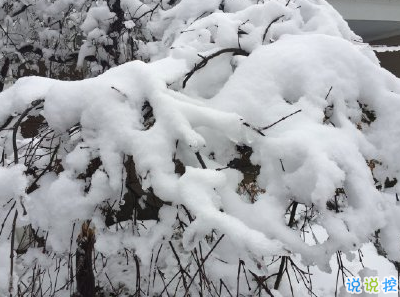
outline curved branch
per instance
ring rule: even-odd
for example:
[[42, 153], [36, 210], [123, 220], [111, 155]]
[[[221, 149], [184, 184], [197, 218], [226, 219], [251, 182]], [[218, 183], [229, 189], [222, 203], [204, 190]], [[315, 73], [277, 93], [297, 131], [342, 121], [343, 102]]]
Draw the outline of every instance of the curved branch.
[[142, 18], [148, 14], [152, 14], [150, 15], [152, 16], [156, 9], [161, 5], [161, 0], [156, 6], [148, 11], [147, 11], [140, 16], [136, 18], [133, 19], [137, 22], [138, 21]]
[[194, 73], [200, 69], [206, 66], [209, 61], [214, 58], [222, 54], [227, 53], [233, 53], [233, 55], [238, 55], [247, 56], [250, 54], [249, 53], [242, 49], [238, 48], [227, 48], [218, 51], [206, 57], [203, 57], [199, 55], [202, 59], [202, 60], [199, 64], [195, 64], [195, 67], [189, 72], [185, 75], [185, 78], [183, 82], [183, 88], [185, 88], [187, 83], [187, 82]]
[[263, 35], [262, 42], [264, 42], [267, 34], [270, 28], [273, 24], [277, 22], [283, 17], [285, 16], [283, 15], [276, 17], [275, 19], [271, 21], [271, 22], [266, 28]]
[[18, 164], [18, 150], [16, 138], [18, 130], [19, 127], [22, 121], [28, 114], [32, 109], [36, 107], [44, 101], [43, 99], [39, 99], [32, 102], [30, 107], [29, 107], [22, 113], [17, 121], [13, 127], [13, 132], [12, 137], [14, 156], [14, 163], [15, 165]]
[[10, 253], [10, 262], [9, 281], [9, 291], [11, 297], [14, 288], [13, 283], [14, 262], [14, 253], [15, 237], [16, 223], [18, 215], [18, 211], [16, 208], [12, 226], [11, 238]]
[[45, 168], [34, 181], [27, 189], [26, 191], [28, 195], [29, 194], [32, 193], [34, 190], [38, 188], [37, 184], [40, 178], [47, 172], [51, 169], [51, 164], [52, 164], [60, 146], [61, 145], [57, 145], [54, 150], [50, 158], [50, 160], [46, 167]]
[[20, 9], [12, 13], [11, 17], [15, 17], [22, 13], [28, 8], [33, 5], [31, 4], [28, 5], [24, 4]]

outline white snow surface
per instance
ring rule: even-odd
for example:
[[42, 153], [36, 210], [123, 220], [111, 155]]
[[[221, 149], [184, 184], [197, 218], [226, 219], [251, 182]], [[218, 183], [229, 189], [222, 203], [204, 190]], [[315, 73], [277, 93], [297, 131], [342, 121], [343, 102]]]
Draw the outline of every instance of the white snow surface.
[[[33, 181], [24, 176], [24, 165], [14, 165], [10, 159], [7, 166], [0, 168], [0, 201], [2, 205], [12, 197], [23, 200], [27, 214], [18, 221], [19, 225], [29, 224], [48, 232], [47, 249], [60, 254], [69, 252], [72, 223], [90, 219], [96, 227], [97, 249], [113, 257], [126, 248], [133, 248], [142, 263], [149, 263], [152, 251], [164, 239], [171, 235], [177, 205], [183, 205], [196, 217], [183, 234], [182, 251], [189, 251], [213, 231], [225, 235], [224, 242], [216, 251], [226, 264], [213, 259], [207, 269], [217, 278], [226, 273], [228, 286], [236, 288], [237, 258], [245, 259], [260, 275], [273, 268], [257, 268], [257, 264], [278, 255], [294, 255], [303, 263], [329, 274], [332, 270], [331, 258], [338, 251], [349, 254], [369, 243], [375, 231], [380, 230], [381, 243], [390, 261], [400, 261], [400, 212], [395, 193], [400, 191], [400, 184], [388, 189], [377, 190], [376, 181], [384, 182], [386, 178], [400, 180], [400, 159], [397, 154], [400, 143], [400, 80], [380, 67], [371, 47], [359, 47], [359, 39], [335, 10], [324, 1], [293, 0], [288, 2], [275, 0], [257, 4], [252, 1], [225, 1], [229, 14], [219, 11], [220, 0], [200, 1], [182, 0], [177, 5], [155, 17], [149, 27], [163, 37], [164, 48], [151, 63], [133, 61], [112, 69], [95, 78], [72, 82], [35, 77], [22, 78], [0, 95], [0, 123], [5, 122], [9, 115], [22, 112], [35, 100], [44, 99], [42, 114], [51, 128], [61, 135], [58, 156], [65, 170], [60, 174], [46, 173], [40, 180], [38, 189], [27, 196], [24, 189]], [[144, 189], [152, 188], [155, 194], [170, 205], [164, 205], [160, 211], [160, 221], [146, 225], [148, 229], [139, 235], [122, 229], [112, 232], [104, 225], [98, 205], [111, 197], [119, 197], [124, 176], [123, 161], [126, 155], [132, 156]], [[236, 191], [243, 174], [234, 169], [216, 170], [225, 167], [235, 156], [235, 145], [247, 145], [253, 149], [251, 162], [262, 167], [256, 183], [265, 190], [252, 204]], [[312, 222], [326, 234], [324, 241], [304, 240], [299, 230], [287, 226], [286, 211], [293, 200], [314, 209], [316, 215]], [[108, 25], [102, 21], [113, 17], [105, 5], [90, 9], [82, 28], [89, 36], [99, 29], [106, 30]], [[226, 53], [215, 58], [191, 77], [185, 89], [181, 87], [185, 76], [203, 58], [222, 49], [239, 47], [248, 53], [248, 57]], [[102, 165], [92, 177], [90, 189], [86, 194], [84, 181], [77, 179], [94, 157], [101, 157]], [[339, 213], [327, 208], [327, 202], [332, 201], [338, 188], [344, 188], [346, 198]], [[155, 124], [148, 130], [144, 128], [141, 108], [146, 101], [153, 109]], [[79, 122], [81, 126], [79, 140], [71, 140], [65, 132]], [[175, 173], [174, 154], [186, 165], [186, 172], [181, 176]], [[264, 137], [252, 129], [265, 127], [298, 110], [302, 111], [263, 131]], [[5, 292], [7, 284], [2, 268], [0, 275], [0, 292]], [[375, 120], [365, 122], [365, 110], [374, 111]], [[130, 280], [115, 272], [114, 276], [129, 287]], [[372, 160], [379, 161], [373, 172], [366, 162]], [[207, 169], [202, 168], [195, 153], [201, 154]], [[12, 147], [3, 145], [6, 156], [12, 156]], [[133, 22], [125, 22], [126, 28], [134, 28]], [[3, 137], [10, 136], [11, 131], [1, 131]], [[238, 28], [246, 32], [238, 39]], [[164, 260], [175, 266], [175, 258]], [[112, 269], [119, 270], [116, 260]], [[208, 158], [213, 151], [215, 159]], [[0, 262], [0, 268], [9, 264]]]
[[393, 46], [377, 45], [372, 46], [372, 47], [375, 52], [395, 52], [400, 51], [400, 46]]

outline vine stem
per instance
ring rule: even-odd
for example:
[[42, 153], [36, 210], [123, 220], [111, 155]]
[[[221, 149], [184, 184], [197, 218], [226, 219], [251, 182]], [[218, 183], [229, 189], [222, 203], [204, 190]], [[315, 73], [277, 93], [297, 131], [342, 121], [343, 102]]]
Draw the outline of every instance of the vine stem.
[[9, 291], [10, 297], [12, 297], [13, 291], [13, 280], [14, 260], [14, 252], [15, 236], [16, 226], [16, 222], [18, 215], [18, 211], [16, 208], [13, 221], [12, 228], [11, 240], [10, 249], [10, 263], [9, 282]]

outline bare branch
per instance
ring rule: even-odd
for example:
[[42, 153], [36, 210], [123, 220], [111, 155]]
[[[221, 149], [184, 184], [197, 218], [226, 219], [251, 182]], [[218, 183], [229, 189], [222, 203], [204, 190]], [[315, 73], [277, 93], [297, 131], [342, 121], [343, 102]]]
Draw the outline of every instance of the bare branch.
[[12, 228], [11, 242], [10, 251], [10, 263], [9, 282], [9, 289], [10, 297], [12, 297], [13, 293], [13, 282], [14, 258], [14, 252], [15, 238], [16, 222], [18, 215], [18, 211], [16, 208], [13, 221]]
[[195, 154], [197, 158], [203, 169], [207, 169], [207, 168], [202, 157], [199, 152], [196, 152]]
[[262, 130], [266, 130], [274, 126], [282, 121], [283, 121], [288, 118], [302, 111], [303, 110], [298, 110], [288, 115], [283, 117], [279, 120], [269, 125], [262, 128], [260, 129]]
[[18, 164], [18, 149], [16, 141], [16, 137], [18, 130], [19, 127], [22, 121], [28, 114], [32, 109], [36, 107], [44, 101], [43, 99], [39, 99], [32, 102], [30, 107], [29, 107], [21, 114], [19, 118], [15, 124], [13, 128], [13, 138], [12, 136], [13, 141], [14, 161], [15, 164]]
[[224, 238], [225, 234], [222, 234], [221, 236], [210, 250], [202, 261], [200, 265], [191, 279], [190, 283], [189, 283], [184, 295], [182, 296], [187, 296], [189, 289], [198, 273], [199, 273], [201, 268], [203, 267], [205, 262], [206, 262], [208, 258], [217, 246], [222, 239]]
[[183, 88], [185, 88], [187, 83], [187, 82], [195, 72], [204, 67], [205, 67], [210, 60], [222, 54], [227, 53], [232, 53], [235, 55], [249, 56], [249, 53], [239, 48], [227, 48], [218, 51], [206, 57], [202, 57], [202, 61], [198, 64], [195, 64], [195, 66], [191, 71], [187, 73], [183, 82]]
[[263, 35], [262, 42], [264, 42], [267, 34], [270, 28], [273, 24], [277, 22], [283, 17], [285, 16], [283, 15], [276, 17], [275, 19], [271, 21], [271, 22], [266, 28]]

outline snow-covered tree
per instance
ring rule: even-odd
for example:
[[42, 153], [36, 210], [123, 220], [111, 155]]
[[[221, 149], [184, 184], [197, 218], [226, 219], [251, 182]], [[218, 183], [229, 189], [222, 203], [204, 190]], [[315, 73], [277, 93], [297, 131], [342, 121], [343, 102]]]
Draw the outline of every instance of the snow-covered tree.
[[[4, 83], [11, 82], [23, 76], [36, 75], [66, 80], [75, 80], [99, 74], [112, 67], [136, 59], [147, 60], [150, 56], [145, 47], [147, 41], [154, 40], [146, 26], [156, 9], [160, 7], [161, 3], [150, 3], [145, 4], [138, 1], [103, 1], [67, 0], [56, 0], [14, 1], [6, 0], [1, 2], [0, 13], [1, 76], [2, 82], [1, 89], [5, 88]], [[171, 7], [167, 4], [162, 5], [166, 8]]]
[[[0, 178], [1, 231], [0, 238], [0, 294], [7, 296], [346, 296], [344, 281], [345, 276], [397, 275], [400, 241], [399, 191], [400, 163], [397, 153], [400, 142], [400, 80], [381, 67], [371, 48], [352, 32], [339, 14], [324, 0], [258, 0], [104, 1], [2, 1], [2, 77], [12, 85], [0, 94], [1, 157]], [[33, 73], [46, 77], [22, 77]]]

